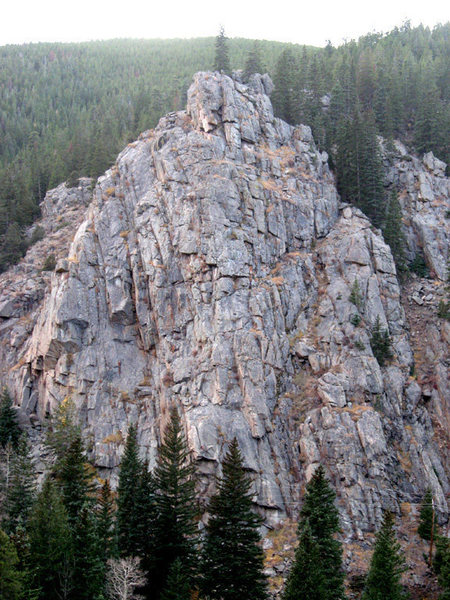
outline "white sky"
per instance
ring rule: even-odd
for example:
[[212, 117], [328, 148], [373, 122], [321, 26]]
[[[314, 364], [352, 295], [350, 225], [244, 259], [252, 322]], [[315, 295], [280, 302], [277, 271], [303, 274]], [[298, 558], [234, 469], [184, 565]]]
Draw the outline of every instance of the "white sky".
[[421, 22], [431, 27], [438, 23], [445, 23], [450, 17], [450, 11], [446, 0], [305, 0], [221, 0], [158, 0], [76, 0], [72, 2], [61, 0], [3, 0], [0, 19], [0, 45], [45, 41], [82, 41], [123, 37], [142, 38], [204, 37], [216, 35], [222, 23], [227, 36], [275, 40], [322, 46], [330, 39], [334, 45], [373, 31], [387, 31], [409, 19], [414, 27]]

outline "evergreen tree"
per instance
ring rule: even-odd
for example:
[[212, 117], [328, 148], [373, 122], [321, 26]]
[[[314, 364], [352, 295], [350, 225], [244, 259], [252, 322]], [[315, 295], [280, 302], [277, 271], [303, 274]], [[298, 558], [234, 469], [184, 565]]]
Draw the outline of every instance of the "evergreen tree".
[[338, 188], [343, 201], [352, 203], [361, 209], [377, 227], [381, 225], [385, 211], [385, 206], [383, 182], [383, 166], [378, 142], [373, 113], [362, 113], [358, 105], [354, 110], [352, 117], [341, 121], [337, 135], [336, 165], [338, 180]]
[[223, 73], [227, 75], [231, 75], [231, 70], [230, 63], [227, 37], [225, 35], [224, 29], [221, 25], [220, 30], [215, 42], [215, 54], [214, 71], [218, 71]]
[[299, 544], [296, 550], [293, 566], [289, 574], [283, 596], [283, 600], [296, 600], [300, 598], [303, 600], [321, 600], [329, 597], [326, 584], [326, 579], [321, 565], [319, 545], [312, 535], [308, 520], [306, 520], [303, 527], [300, 535]]
[[272, 101], [276, 115], [291, 124], [295, 124], [298, 113], [298, 92], [296, 79], [295, 75], [296, 71], [295, 59], [290, 48], [286, 48], [282, 53], [276, 64], [273, 81], [274, 81], [274, 90], [272, 94]]
[[171, 417], [165, 432], [164, 441], [160, 448], [157, 465], [154, 473], [156, 490], [155, 500], [156, 516], [154, 527], [154, 548], [152, 573], [149, 579], [154, 597], [159, 597], [161, 591], [166, 585], [169, 569], [176, 559], [180, 559], [192, 585], [195, 578], [195, 570], [197, 563], [197, 507], [195, 497], [194, 468], [189, 459], [189, 452], [178, 414], [175, 408], [171, 412]]
[[433, 563], [433, 567], [438, 577], [438, 582], [442, 589], [442, 592], [438, 600], [450, 600], [450, 538], [439, 536], [436, 541], [436, 552]]
[[51, 451], [56, 460], [53, 471], [57, 474], [68, 451], [73, 442], [82, 435], [76, 417], [76, 409], [72, 400], [67, 396], [57, 408], [52, 417], [49, 429], [47, 433], [45, 442], [47, 446]]
[[4, 531], [0, 530], [0, 598], [3, 600], [20, 600], [23, 587], [23, 579], [18, 567], [19, 560], [14, 545], [9, 539], [7, 535]]
[[143, 466], [142, 462], [139, 457], [139, 449], [137, 439], [137, 428], [133, 425], [129, 425], [125, 448], [120, 467], [117, 503], [117, 528], [118, 548], [121, 556], [137, 556], [142, 554], [143, 534], [141, 530], [142, 518], [142, 510], [140, 494]]
[[402, 227], [402, 214], [396, 191], [394, 190], [391, 195], [385, 221], [383, 228], [383, 233], [386, 243], [390, 246], [396, 265], [398, 272], [400, 275], [404, 274], [407, 269], [405, 251], [406, 242]]
[[59, 490], [50, 479], [46, 479], [32, 512], [28, 528], [30, 541], [29, 561], [30, 579], [28, 587], [39, 591], [38, 600], [59, 600], [67, 597], [73, 586], [73, 567], [72, 538], [66, 511]]
[[96, 534], [94, 515], [88, 506], [84, 505], [78, 514], [76, 522], [72, 525], [71, 532], [72, 544], [73, 566], [72, 588], [71, 597], [75, 600], [92, 600], [98, 598], [104, 586], [104, 572], [105, 566], [103, 562]]
[[252, 48], [249, 52], [246, 60], [244, 72], [244, 80], [248, 81], [251, 75], [255, 73], [263, 74], [265, 72], [265, 68], [263, 64], [259, 42], [255, 40]]
[[[299, 565], [295, 562], [288, 580], [286, 591], [285, 600], [291, 600], [300, 596], [295, 586], [297, 583], [302, 586], [300, 574], [300, 569], [309, 565], [310, 571], [303, 573], [303, 578], [316, 582], [314, 591], [310, 590], [311, 598], [320, 598], [320, 600], [340, 600], [345, 598], [344, 585], [344, 572], [342, 566], [342, 548], [340, 542], [334, 537], [339, 530], [339, 515], [334, 503], [336, 494], [325, 477], [325, 471], [320, 465], [307, 485], [303, 505], [301, 509], [298, 529], [299, 537], [305, 547], [300, 546], [296, 554], [296, 560], [302, 561]], [[313, 562], [308, 562], [306, 555], [308, 547], [318, 559]]]
[[390, 600], [402, 600], [405, 596], [400, 582], [402, 574], [405, 569], [400, 546], [396, 539], [394, 528], [394, 518], [391, 512], [386, 512], [383, 517], [381, 527], [377, 535], [373, 554], [362, 598], [362, 600], [379, 600], [386, 597]]
[[258, 530], [263, 520], [253, 511], [251, 488], [252, 484], [249, 475], [244, 471], [242, 458], [236, 438], [232, 442], [222, 464], [222, 478], [217, 481], [217, 493], [211, 499], [208, 510], [210, 517], [206, 527], [206, 537], [203, 551], [202, 572], [203, 576], [202, 584], [205, 594], [213, 600], [237, 600], [243, 598], [262, 599], [267, 597], [265, 577], [263, 573], [263, 554], [260, 544], [260, 535]]
[[180, 559], [178, 557], [171, 566], [169, 571], [166, 585], [161, 594], [161, 600], [191, 600], [191, 583], [189, 574], [187, 574]]
[[8, 489], [6, 491], [6, 498], [5, 503], [6, 513], [6, 517], [3, 524], [5, 531], [11, 535], [15, 533], [18, 527], [22, 527], [26, 526], [31, 509], [35, 500], [36, 486], [36, 475], [34, 467], [29, 444], [25, 434], [22, 434], [15, 453], [12, 458]]
[[0, 401], [0, 444], [4, 449], [9, 441], [12, 445], [16, 449], [20, 436], [20, 429], [17, 423], [16, 414], [13, 408], [13, 401], [6, 387], [4, 387], [1, 394]]
[[431, 489], [427, 488], [421, 504], [419, 519], [419, 524], [417, 532], [422, 539], [430, 541], [431, 537], [431, 532], [434, 525], [433, 522], [434, 518], [433, 515], [434, 511], [433, 506], [433, 498]]
[[61, 462], [61, 466], [59, 476], [59, 481], [63, 499], [70, 525], [73, 526], [79, 517], [81, 510], [88, 505], [92, 507], [93, 499], [93, 490], [92, 477], [87, 464], [82, 441], [81, 436], [77, 435], [72, 442]]
[[98, 550], [102, 561], [106, 566], [106, 561], [110, 558], [115, 555], [114, 520], [114, 515], [115, 511], [113, 498], [108, 480], [105, 480], [101, 490], [96, 511], [96, 537], [98, 541]]
[[372, 334], [370, 340], [371, 349], [380, 366], [384, 366], [386, 361], [392, 357], [390, 336], [387, 330], [381, 328], [381, 323], [379, 314], [372, 329]]

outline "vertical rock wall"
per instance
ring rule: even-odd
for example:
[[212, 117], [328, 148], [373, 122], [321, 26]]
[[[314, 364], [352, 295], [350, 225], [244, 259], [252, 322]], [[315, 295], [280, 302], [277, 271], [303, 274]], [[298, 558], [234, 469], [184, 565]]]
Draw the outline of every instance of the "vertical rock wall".
[[[441, 521], [446, 518], [448, 481], [433, 439], [433, 429], [418, 386], [410, 377], [413, 357], [391, 252], [360, 211], [340, 205], [326, 155], [317, 151], [308, 126], [292, 127], [274, 117], [269, 98], [272, 86], [269, 77], [254, 76], [248, 86], [218, 73], [198, 73], [189, 91], [187, 111], [166, 115], [154, 131], [146, 132], [120, 154], [114, 167], [98, 181], [91, 204], [64, 260], [59, 260], [30, 336], [15, 351], [18, 364], [7, 374], [22, 407], [39, 419], [69, 395], [78, 407], [91, 456], [99, 468], [112, 469], [119, 464], [128, 423], [138, 422], [141, 446], [152, 464], [170, 406], [179, 407], [199, 473], [199, 493], [210, 494], [219, 460], [233, 436], [237, 436], [247, 468], [255, 475], [255, 499], [272, 523], [297, 509], [302, 487], [317, 463], [323, 462], [336, 485], [347, 534], [373, 529], [384, 507], [399, 511], [403, 502], [417, 502], [428, 484], [434, 489]], [[370, 330], [378, 316], [392, 338], [394, 359], [381, 369], [370, 348]], [[358, 307], [349, 300], [356, 279], [362, 297]]]

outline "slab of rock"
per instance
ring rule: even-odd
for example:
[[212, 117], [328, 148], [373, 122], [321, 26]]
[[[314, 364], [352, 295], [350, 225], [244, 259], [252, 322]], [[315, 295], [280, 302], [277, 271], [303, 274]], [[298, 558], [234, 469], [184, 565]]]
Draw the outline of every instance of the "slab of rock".
[[[176, 406], [182, 417], [192, 455], [198, 467], [200, 496], [211, 495], [220, 460], [234, 436], [238, 439], [246, 467], [254, 477], [254, 497], [270, 524], [298, 510], [301, 488], [322, 462], [340, 493], [340, 508], [347, 535], [376, 528], [384, 507], [399, 511], [401, 502], [418, 500], [437, 470], [441, 476], [432, 482], [441, 520], [446, 519], [448, 483], [433, 441], [433, 429], [422, 406], [411, 399], [405, 416], [403, 400], [413, 359], [392, 256], [381, 236], [358, 209], [340, 206], [333, 177], [322, 154], [315, 147], [309, 126], [294, 128], [274, 117], [268, 93], [272, 87], [267, 77], [253, 76], [249, 86], [219, 73], [198, 73], [189, 91], [187, 110], [165, 116], [154, 131], [147, 132], [123, 150], [113, 168], [99, 178], [84, 222], [78, 227], [69, 250], [44, 286], [45, 296], [30, 321], [29, 338], [13, 347], [5, 345], [3, 356], [7, 380], [25, 409], [43, 418], [68, 396], [74, 399], [91, 452], [91, 459], [116, 480], [128, 424], [137, 422], [142, 452], [153, 466], [170, 407]], [[391, 336], [395, 370], [385, 377], [370, 347], [371, 328], [378, 317]], [[67, 210], [67, 189], [58, 188], [49, 198], [47, 212]], [[358, 307], [349, 300], [356, 279], [363, 300]], [[411, 464], [401, 459], [414, 444], [419, 437], [421, 452], [411, 454]]]

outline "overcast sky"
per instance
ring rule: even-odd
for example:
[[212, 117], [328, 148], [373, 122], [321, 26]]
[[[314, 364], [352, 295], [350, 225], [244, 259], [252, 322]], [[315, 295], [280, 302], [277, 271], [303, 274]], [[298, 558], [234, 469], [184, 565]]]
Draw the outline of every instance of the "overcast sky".
[[73, 2], [58, 0], [5, 0], [2, 5], [0, 24], [0, 45], [45, 41], [83, 41], [123, 37], [144, 38], [202, 37], [215, 35], [222, 23], [228, 36], [285, 41], [303, 44], [323, 46], [329, 38], [334, 45], [372, 31], [387, 31], [409, 19], [413, 26], [422, 23], [431, 27], [438, 23], [445, 23], [449, 18], [448, 3], [442, 0], [378, 0], [369, 2], [361, 0], [271, 0], [223, 0], [219, 2], [212, 0], [162, 0], [156, 1], [126, 0], [77, 0]]

